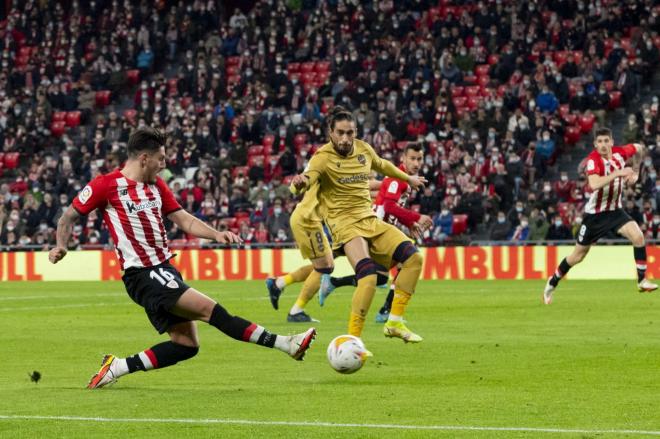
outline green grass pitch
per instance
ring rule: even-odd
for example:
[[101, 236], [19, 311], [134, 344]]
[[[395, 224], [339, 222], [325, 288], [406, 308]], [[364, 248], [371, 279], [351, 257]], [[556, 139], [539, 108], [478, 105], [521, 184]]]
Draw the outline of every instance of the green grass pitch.
[[[401, 340], [385, 338], [372, 318], [386, 291], [378, 289], [362, 339], [375, 356], [357, 374], [344, 376], [333, 371], [326, 362], [326, 346], [334, 336], [345, 333], [352, 288], [336, 290], [322, 309], [314, 299], [307, 311], [320, 320], [317, 339], [304, 362], [295, 362], [280, 352], [232, 340], [206, 324], [200, 324], [201, 349], [198, 357], [170, 368], [125, 376], [113, 387], [92, 391], [83, 389], [105, 353], [132, 354], [164, 340], [151, 327], [143, 311], [128, 298], [121, 282], [0, 283], [0, 438], [191, 437], [251, 438], [256, 437], [440, 437], [444, 438], [649, 437], [660, 431], [660, 297], [656, 294], [637, 294], [634, 281], [563, 281], [551, 306], [541, 305], [542, 281], [421, 281], [407, 312], [410, 327], [426, 339], [419, 345], [405, 345]], [[307, 325], [285, 323], [286, 313], [300, 288], [292, 285], [282, 295], [279, 312], [271, 308], [263, 282], [249, 282], [195, 282], [191, 284], [216, 299], [231, 312], [263, 325], [272, 331], [285, 334], [302, 331]], [[27, 373], [36, 370], [42, 374], [41, 382], [32, 383]]]

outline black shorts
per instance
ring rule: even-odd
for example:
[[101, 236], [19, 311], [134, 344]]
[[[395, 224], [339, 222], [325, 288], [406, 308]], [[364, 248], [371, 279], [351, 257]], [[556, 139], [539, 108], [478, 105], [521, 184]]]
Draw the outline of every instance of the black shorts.
[[179, 272], [167, 261], [162, 264], [147, 268], [129, 268], [122, 277], [127, 292], [133, 301], [143, 307], [151, 323], [160, 334], [166, 332], [172, 325], [191, 320], [174, 315], [170, 312], [180, 297], [189, 287], [183, 280]]
[[577, 243], [581, 245], [591, 245], [610, 232], [616, 232], [625, 224], [633, 220], [622, 208], [617, 210], [585, 215], [581, 226], [577, 234]]

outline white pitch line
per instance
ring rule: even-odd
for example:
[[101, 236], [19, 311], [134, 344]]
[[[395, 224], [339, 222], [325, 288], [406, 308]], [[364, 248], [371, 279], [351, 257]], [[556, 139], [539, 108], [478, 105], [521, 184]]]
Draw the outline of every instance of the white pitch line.
[[21, 300], [49, 299], [71, 298], [96, 297], [122, 297], [126, 294], [116, 293], [101, 293], [99, 294], [80, 294], [76, 295], [72, 294], [64, 295], [59, 295], [55, 294], [49, 295], [18, 296], [0, 297], [0, 301]]
[[462, 431], [498, 431], [521, 432], [556, 433], [577, 434], [619, 434], [660, 436], [660, 431], [620, 429], [574, 429], [527, 427], [502, 427], [480, 426], [442, 425], [413, 425], [397, 424], [341, 423], [298, 421], [268, 421], [233, 419], [203, 419], [149, 418], [115, 418], [93, 417], [61, 416], [0, 415], [0, 420], [39, 420], [85, 422], [114, 423], [143, 423], [150, 424], [154, 423], [175, 424], [223, 424], [246, 425], [279, 426], [314, 427], [385, 429], [409, 430]]

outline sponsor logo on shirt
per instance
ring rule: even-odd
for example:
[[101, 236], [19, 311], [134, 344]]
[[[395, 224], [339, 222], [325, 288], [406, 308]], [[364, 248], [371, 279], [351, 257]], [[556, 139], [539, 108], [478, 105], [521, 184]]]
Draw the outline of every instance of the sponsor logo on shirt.
[[130, 201], [126, 201], [126, 207], [129, 214], [136, 213], [148, 209], [156, 208], [160, 208], [162, 204], [160, 200], [154, 200], [145, 202], [137, 204]]
[[337, 181], [342, 184], [349, 184], [358, 182], [363, 181], [368, 181], [369, 179], [369, 174], [363, 173], [361, 174], [356, 174], [349, 177], [340, 177]]

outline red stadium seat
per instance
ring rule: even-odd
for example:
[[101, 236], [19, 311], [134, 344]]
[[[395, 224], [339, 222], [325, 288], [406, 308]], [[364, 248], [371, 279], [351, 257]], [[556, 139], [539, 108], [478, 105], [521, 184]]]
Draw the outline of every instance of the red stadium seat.
[[582, 51], [574, 51], [572, 52], [571, 52], [574, 58], [574, 63], [579, 66], [581, 65], [583, 59], [583, 55]]
[[52, 115], [52, 122], [63, 121], [65, 121], [67, 113], [68, 112], [62, 111], [54, 111]]
[[569, 95], [571, 98], [575, 96], [577, 92], [577, 86], [575, 83], [571, 82], [569, 82], [568, 85], [569, 91]]
[[101, 108], [102, 108], [110, 104], [111, 96], [111, 91], [107, 90], [101, 90], [96, 92], [96, 97], [95, 99], [96, 107]]
[[287, 67], [287, 70], [289, 74], [294, 73], [300, 73], [300, 63], [294, 62], [290, 63], [289, 63]]
[[452, 97], [454, 97], [463, 96], [465, 88], [462, 86], [452, 85], [451, 88], [451, 93]]
[[316, 79], [317, 83], [324, 84], [330, 77], [330, 72], [328, 71], [324, 71], [322, 72], [317, 72], [316, 75]]
[[407, 146], [409, 142], [407, 141], [397, 141], [396, 144], [397, 149], [403, 151]]
[[474, 86], [469, 86], [465, 87], [465, 96], [469, 98], [469, 97], [476, 96], [479, 94], [480, 90], [480, 86], [476, 85], [472, 85]]
[[76, 127], [80, 125], [82, 113], [79, 111], [71, 111], [67, 113], [66, 120], [66, 125], [69, 127]]
[[614, 88], [614, 81], [610, 80], [606, 81], [603, 81], [602, 83], [607, 91], [609, 92], [613, 90]]
[[453, 216], [451, 235], [459, 235], [465, 233], [467, 230], [467, 220], [468, 218], [466, 214], [457, 214]]
[[575, 125], [577, 121], [577, 117], [576, 114], [571, 113], [567, 113], [562, 119], [566, 122], [567, 125]]
[[233, 57], [228, 57], [226, 60], [226, 65], [230, 65], [232, 66], [239, 65], [240, 63], [240, 57], [238, 56], [231, 56]]
[[28, 55], [19, 55], [14, 60], [16, 67], [21, 67], [27, 65], [30, 59], [30, 56]]
[[236, 84], [240, 82], [242, 76], [238, 75], [227, 76], [227, 83], [230, 85]]
[[553, 58], [559, 69], [567, 60], [568, 53], [567, 51], [557, 51], [553, 53]]
[[315, 64], [314, 62], [305, 62], [300, 64], [300, 72], [303, 73], [311, 72], [314, 70]]
[[227, 76], [231, 76], [236, 75], [240, 73], [240, 69], [238, 65], [227, 65], [225, 71], [226, 69], [226, 72]]
[[317, 61], [315, 64], [314, 69], [317, 73], [328, 72], [330, 71], [330, 62], [326, 61]]
[[139, 82], [140, 78], [140, 72], [137, 68], [132, 70], [128, 70], [126, 73], [128, 81], [131, 85], [135, 85]]
[[264, 157], [261, 153], [257, 155], [249, 155], [248, 157], [247, 166], [250, 167], [256, 166], [258, 160], [261, 159], [262, 161], [262, 165], [264, 164], [265, 160], [264, 161]]
[[481, 98], [480, 96], [470, 96], [467, 100], [467, 105], [470, 110], [470, 111], [474, 111], [478, 109]]
[[569, 104], [561, 104], [559, 108], [559, 115], [563, 118], [568, 114], [570, 113], [570, 108]]
[[475, 68], [475, 75], [478, 77], [484, 76], [488, 76], [490, 67], [488, 64], [483, 64], [481, 65], [477, 65]]
[[489, 85], [490, 83], [490, 77], [486, 75], [482, 76], [479, 76], [477, 82], [480, 86], [485, 87]]
[[478, 97], [479, 96], [483, 98], [491, 98], [495, 96], [496, 92], [493, 88], [480, 86]]
[[505, 94], [507, 90], [507, 86], [505, 85], [499, 85], [497, 89], [497, 96], [499, 97], [503, 97]]
[[51, 127], [51, 131], [52, 135], [56, 137], [60, 137], [64, 134], [66, 127], [66, 122], [62, 120], [63, 121], [56, 121], [52, 122]]
[[595, 121], [595, 117], [593, 113], [586, 113], [578, 118], [578, 122], [582, 133], [587, 134], [591, 132], [593, 128]]
[[463, 118], [463, 117], [469, 110], [470, 109], [466, 106], [462, 106], [458, 107], [458, 105], [455, 109], [456, 117], [459, 119]]
[[622, 93], [619, 91], [614, 90], [609, 93], [610, 101], [608, 106], [610, 110], [613, 110], [618, 108], [621, 104]]
[[474, 75], [467, 75], [463, 77], [465, 83], [473, 84], [477, 83], [477, 77]]
[[303, 90], [305, 95], [309, 95], [312, 91], [313, 90], [317, 88], [315, 83], [303, 83], [302, 86], [303, 86]]
[[489, 65], [493, 65], [498, 63], [499, 59], [499, 56], [496, 54], [492, 54], [488, 56], [488, 60], [487, 61]]
[[452, 100], [453, 103], [455, 107], [462, 107], [466, 106], [467, 100], [467, 98], [465, 97], [460, 96], [458, 97], [454, 97]]
[[14, 169], [18, 167], [20, 156], [18, 152], [11, 152], [5, 154], [3, 162], [6, 169]]
[[580, 139], [581, 131], [580, 127], [572, 126], [568, 126], [565, 131], [564, 140], [567, 145], [572, 145], [576, 144], [579, 140]]
[[176, 95], [178, 92], [178, 78], [171, 78], [169, 79], [168, 80], [168, 93], [171, 95]]
[[301, 78], [301, 82], [304, 84], [311, 84], [316, 78], [316, 73], [312, 71], [308, 72], [302, 73]]
[[263, 154], [264, 148], [262, 145], [253, 145], [248, 148], [248, 156], [260, 155]]

